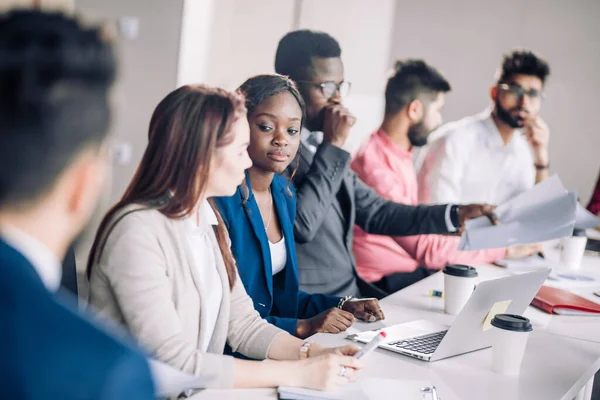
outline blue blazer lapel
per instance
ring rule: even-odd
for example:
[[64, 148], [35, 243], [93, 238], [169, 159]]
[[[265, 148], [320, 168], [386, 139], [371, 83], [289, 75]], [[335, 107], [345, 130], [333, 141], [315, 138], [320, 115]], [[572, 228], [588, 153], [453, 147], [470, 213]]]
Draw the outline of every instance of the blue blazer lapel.
[[272, 268], [270, 250], [268, 243], [268, 239], [262, 218], [256, 200], [253, 195], [252, 189], [250, 185], [250, 181], [246, 173], [246, 182], [248, 186], [249, 194], [248, 200], [243, 208], [247, 219], [249, 220], [255, 235], [260, 243], [261, 254], [263, 262], [264, 269], [263, 271], [265, 280], [272, 299], [273, 294], [272, 275]]
[[[297, 269], [297, 265], [293, 228], [293, 220], [289, 212], [285, 193], [286, 187], [282, 185], [275, 179], [272, 185], [272, 191], [274, 199], [274, 203], [277, 213], [285, 242], [287, 257], [285, 272], [286, 293], [296, 293], [299, 285], [299, 281]], [[288, 290], [289, 285], [293, 288]]]

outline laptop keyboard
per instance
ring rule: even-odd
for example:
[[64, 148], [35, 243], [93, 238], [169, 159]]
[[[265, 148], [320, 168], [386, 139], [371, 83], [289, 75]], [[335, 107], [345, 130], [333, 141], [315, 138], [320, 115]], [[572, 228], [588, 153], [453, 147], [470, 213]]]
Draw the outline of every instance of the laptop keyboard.
[[388, 343], [388, 345], [393, 346], [401, 349], [414, 351], [429, 355], [433, 353], [436, 349], [443, 338], [447, 332], [447, 330], [445, 330], [405, 340], [394, 342]]

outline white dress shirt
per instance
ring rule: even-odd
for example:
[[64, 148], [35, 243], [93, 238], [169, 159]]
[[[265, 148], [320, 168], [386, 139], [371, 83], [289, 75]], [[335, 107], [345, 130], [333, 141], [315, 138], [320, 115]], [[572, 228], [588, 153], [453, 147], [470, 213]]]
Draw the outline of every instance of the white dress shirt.
[[491, 112], [487, 110], [482, 113], [447, 125], [441, 128], [445, 130], [443, 137], [434, 143], [428, 153], [419, 174], [419, 201], [425, 203], [455, 203], [460, 204], [479, 203], [500, 204], [529, 189], [535, 184], [535, 169], [532, 151], [525, 137], [519, 132], [515, 133], [510, 142], [505, 144], [491, 116]]
[[[307, 128], [303, 127], [301, 131], [301, 142], [310, 150], [312, 154], [316, 153], [318, 147], [323, 141], [323, 132], [318, 131], [310, 132]], [[448, 204], [445, 211], [445, 220], [446, 226], [449, 232], [454, 232], [458, 229], [452, 224], [450, 213], [452, 204]]]
[[270, 252], [271, 256], [272, 270], [272, 274], [273, 276], [281, 271], [285, 268], [287, 261], [287, 254], [284, 237], [282, 236], [281, 240], [277, 243], [273, 243], [269, 241]]
[[32, 264], [42, 281], [49, 291], [56, 292], [60, 286], [62, 275], [62, 264], [56, 255], [45, 245], [36, 238], [12, 226], [4, 225], [0, 227], [0, 235], [3, 239], [8, 244], [20, 253]]
[[202, 301], [215, 306], [206, 307], [206, 311], [201, 314], [201, 326], [207, 331], [203, 341], [200, 345], [200, 350], [206, 353], [215, 328], [220, 309], [221, 300], [223, 295], [221, 281], [216, 265], [212, 243], [207, 234], [212, 227], [218, 225], [218, 221], [216, 216], [209, 203], [205, 201], [200, 208], [198, 212], [199, 218], [198, 224], [193, 217], [187, 218], [182, 221], [186, 226], [189, 233], [187, 236], [189, 242], [189, 246], [192, 251], [194, 260], [200, 274], [200, 280], [202, 297]]

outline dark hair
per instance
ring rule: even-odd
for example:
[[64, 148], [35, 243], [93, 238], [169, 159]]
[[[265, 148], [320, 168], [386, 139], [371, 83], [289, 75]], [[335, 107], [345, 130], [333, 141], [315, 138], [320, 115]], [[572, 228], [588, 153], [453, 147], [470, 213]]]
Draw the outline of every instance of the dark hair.
[[511, 53], [504, 56], [498, 80], [499, 83], [506, 82], [511, 76], [519, 74], [534, 76], [538, 77], [544, 85], [546, 79], [550, 73], [550, 68], [548, 64], [544, 59], [537, 56], [532, 52], [526, 50], [520, 49], [514, 51]]
[[[252, 77], [245, 81], [238, 89], [244, 94], [246, 101], [247, 116], [250, 118], [256, 108], [267, 99], [278, 94], [286, 91], [290, 93], [296, 100], [301, 109], [302, 114], [301, 127], [305, 119], [305, 103], [295, 84], [292, 80], [285, 76], [277, 74], [264, 74]], [[248, 200], [249, 194], [245, 180], [242, 184], [243, 196], [244, 194], [243, 205]], [[298, 167], [299, 161], [299, 149], [296, 158], [296, 165], [290, 177], [290, 182], [292, 181]], [[291, 196], [291, 192], [288, 187], [287, 193]]]
[[287, 77], [279, 74], [264, 74], [251, 77], [244, 82], [238, 89], [244, 94], [246, 100], [245, 103], [248, 117], [250, 117], [258, 106], [267, 99], [280, 93], [286, 91], [290, 93], [296, 100], [302, 111], [302, 123], [304, 122], [305, 114], [305, 103], [294, 82]]
[[334, 38], [328, 34], [323, 32], [308, 30], [298, 30], [287, 33], [279, 42], [275, 59], [275, 71], [279, 74], [288, 76], [295, 81], [309, 79], [308, 71], [312, 64], [312, 57], [329, 58], [334, 58], [341, 57], [341, 49], [338, 42]]
[[115, 76], [116, 64], [112, 49], [102, 38], [98, 29], [84, 28], [74, 19], [58, 13], [49, 13], [22, 10], [0, 15], [0, 206], [17, 206], [29, 201], [34, 201], [52, 188], [57, 178], [83, 149], [93, 146], [100, 146], [106, 135], [110, 120], [108, 93]]
[[435, 69], [422, 60], [406, 60], [396, 62], [394, 75], [390, 77], [386, 85], [385, 96], [386, 103], [385, 108], [386, 115], [396, 113], [413, 101], [426, 96], [433, 100], [440, 93], [444, 93], [451, 90], [450, 83]]
[[[216, 149], [232, 142], [231, 127], [235, 120], [245, 114], [244, 99], [241, 94], [201, 85], [189, 85], [178, 88], [165, 97], [157, 106], [151, 118], [149, 130], [149, 142], [134, 176], [121, 200], [106, 214], [99, 227], [88, 261], [88, 278], [93, 265], [100, 257], [106, 238], [118, 220], [108, 228], [116, 213], [125, 206], [132, 204], [141, 204], [151, 208], [156, 208], [165, 216], [176, 219], [185, 217], [192, 212], [205, 189], [211, 161]], [[230, 289], [235, 282], [235, 265], [228, 243], [228, 234], [225, 229], [225, 225], [215, 206], [211, 203], [219, 222], [215, 231], [228, 273]]]

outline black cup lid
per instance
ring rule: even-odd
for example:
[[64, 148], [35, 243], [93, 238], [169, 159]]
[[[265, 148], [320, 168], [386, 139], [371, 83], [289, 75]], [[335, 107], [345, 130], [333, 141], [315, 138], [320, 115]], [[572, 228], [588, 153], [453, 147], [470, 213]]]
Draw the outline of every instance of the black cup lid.
[[457, 264], [449, 264], [443, 269], [443, 273], [454, 276], [461, 277], [477, 277], [478, 275], [476, 268], [470, 266]]
[[498, 314], [491, 320], [491, 325], [501, 329], [518, 332], [527, 332], [532, 331], [532, 325], [529, 319], [525, 317], [519, 315], [509, 314]]

